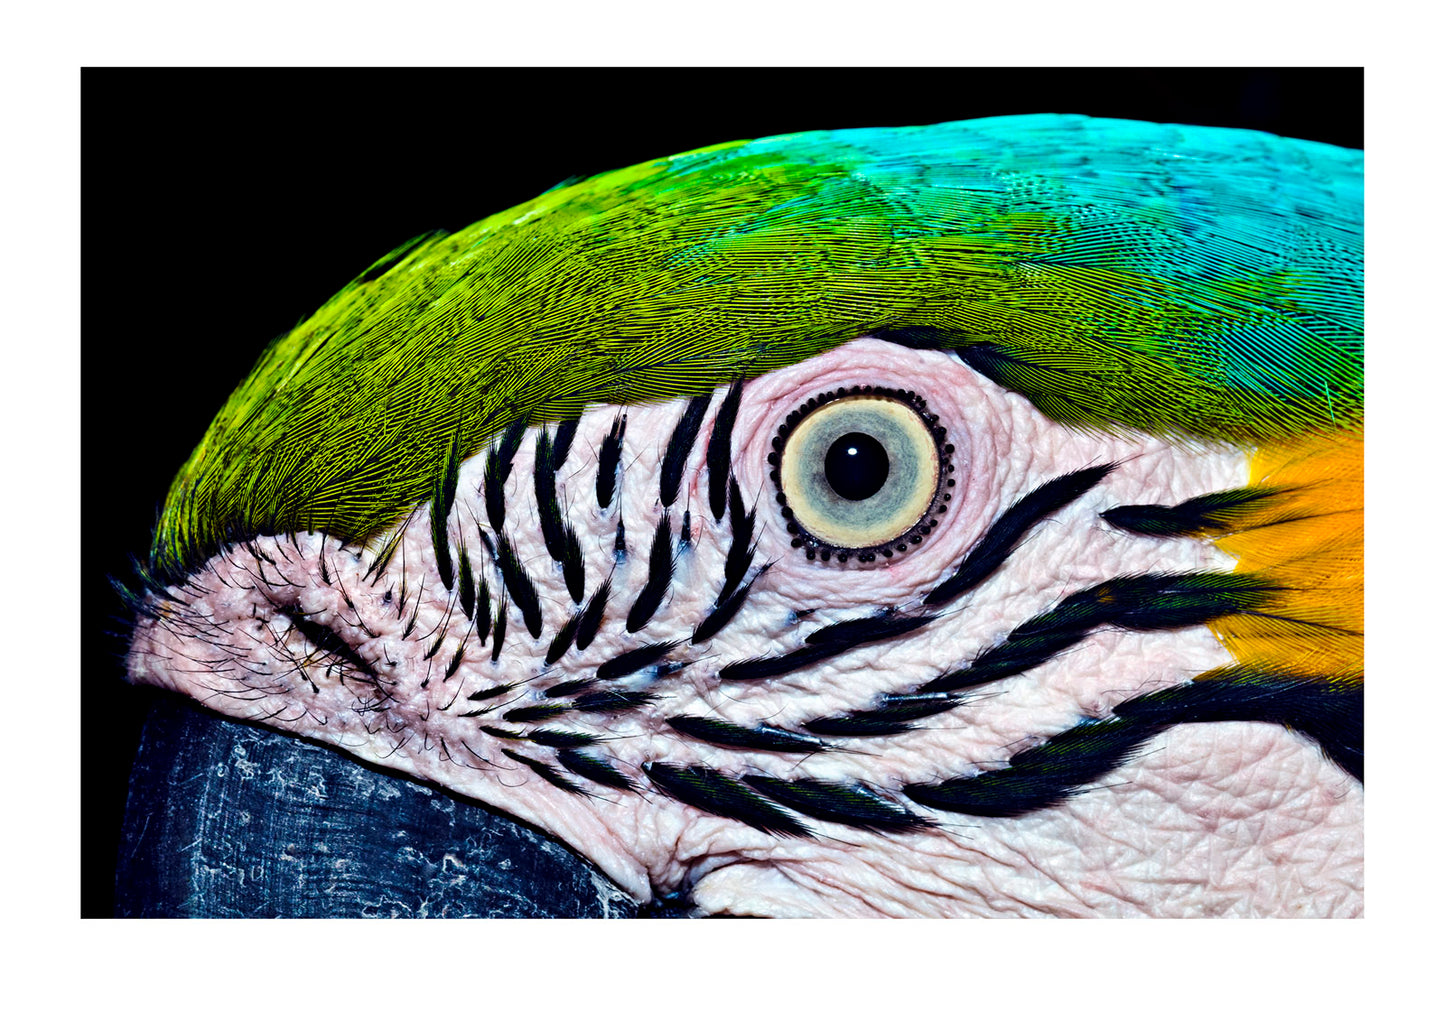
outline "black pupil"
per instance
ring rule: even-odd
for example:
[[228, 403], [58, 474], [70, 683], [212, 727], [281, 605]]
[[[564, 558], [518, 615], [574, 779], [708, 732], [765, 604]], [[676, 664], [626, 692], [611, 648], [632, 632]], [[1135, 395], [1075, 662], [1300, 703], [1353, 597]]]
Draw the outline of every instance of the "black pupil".
[[825, 459], [825, 472], [828, 483], [839, 496], [854, 501], [866, 499], [879, 491], [887, 479], [889, 471], [889, 460], [883, 446], [874, 438], [866, 434], [854, 432], [843, 435], [831, 445]]

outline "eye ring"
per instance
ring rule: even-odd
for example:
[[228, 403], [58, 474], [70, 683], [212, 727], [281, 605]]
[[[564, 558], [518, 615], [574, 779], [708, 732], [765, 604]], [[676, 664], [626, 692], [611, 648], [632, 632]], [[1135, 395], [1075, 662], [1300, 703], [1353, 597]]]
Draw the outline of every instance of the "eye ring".
[[[912, 390], [858, 385], [821, 392], [805, 401], [780, 424], [767, 458], [780, 512], [794, 548], [800, 549], [809, 560], [867, 565], [905, 554], [923, 543], [949, 508], [956, 481], [946, 429], [921, 396]], [[845, 461], [862, 463], [862, 474], [838, 474]]]

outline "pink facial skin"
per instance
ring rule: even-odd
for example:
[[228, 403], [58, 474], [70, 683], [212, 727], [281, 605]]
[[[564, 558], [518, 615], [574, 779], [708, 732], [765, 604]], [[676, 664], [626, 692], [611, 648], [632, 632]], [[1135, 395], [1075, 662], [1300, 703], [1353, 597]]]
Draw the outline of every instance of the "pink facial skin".
[[[624, 623], [649, 577], [649, 551], [664, 511], [659, 496], [662, 458], [686, 402], [588, 411], [555, 478], [559, 502], [581, 545], [587, 601], [606, 579], [611, 593], [595, 640], [545, 663], [551, 641], [579, 609], [543, 540], [533, 482], [537, 427], [526, 430], [505, 488], [505, 534], [537, 592], [541, 631], [535, 639], [511, 596], [499, 658], [439, 577], [425, 504], [400, 524], [402, 543], [381, 571], [374, 568], [391, 532], [358, 547], [324, 535], [263, 536], [213, 556], [136, 628], [129, 660], [131, 679], [180, 691], [227, 715], [310, 737], [468, 795], [544, 828], [580, 852], [638, 900], [683, 889], [702, 912], [795, 916], [1350, 916], [1362, 912], [1362, 787], [1306, 738], [1265, 723], [1179, 725], [1143, 745], [1126, 763], [1059, 803], [1015, 818], [974, 817], [912, 805], [902, 788], [996, 769], [1013, 755], [1145, 691], [1176, 685], [1232, 660], [1206, 627], [1149, 632], [1103, 629], [1031, 670], [970, 689], [952, 710], [918, 720], [905, 734], [827, 738], [811, 752], [739, 748], [683, 733], [668, 720], [683, 716], [810, 735], [806, 722], [845, 714], [959, 668], [1066, 595], [1121, 575], [1231, 570], [1233, 563], [1206, 540], [1142, 538], [1107, 526], [1097, 515], [1116, 504], [1173, 503], [1246, 483], [1249, 451], [1061, 427], [944, 352], [915, 351], [868, 337], [745, 384], [731, 438], [731, 472], [756, 523], [750, 590], [738, 613], [708, 641], [689, 641], [718, 598], [733, 531], [709, 512], [707, 445], [726, 390], [714, 394], [668, 516], [673, 565], [658, 611], [632, 634]], [[956, 486], [937, 527], [904, 554], [869, 564], [810, 561], [792, 544], [766, 461], [781, 422], [812, 395], [855, 385], [915, 391], [947, 431]], [[820, 627], [889, 610], [912, 615], [1008, 506], [1055, 477], [1112, 461], [1118, 467], [1096, 486], [1031, 529], [1000, 570], [909, 635], [856, 647], [793, 672], [757, 680], [720, 679], [725, 665], [795, 651]], [[642, 766], [862, 784], [931, 825], [909, 832], [880, 831], [788, 813], [808, 835], [772, 831], [686, 803]], [[495, 616], [505, 584], [493, 553], [500, 544], [484, 505], [485, 454], [464, 463], [449, 527], [453, 563], [466, 556]], [[643, 703], [603, 713], [547, 688], [595, 677], [599, 666], [643, 645], [678, 642], [644, 669], [581, 689], [652, 696]], [[617, 415], [628, 419], [615, 498], [603, 509], [596, 496], [599, 451]], [[551, 734], [562, 732], [632, 785], [627, 791], [569, 771]], [[626, 559], [615, 557], [619, 518], [625, 525]]]

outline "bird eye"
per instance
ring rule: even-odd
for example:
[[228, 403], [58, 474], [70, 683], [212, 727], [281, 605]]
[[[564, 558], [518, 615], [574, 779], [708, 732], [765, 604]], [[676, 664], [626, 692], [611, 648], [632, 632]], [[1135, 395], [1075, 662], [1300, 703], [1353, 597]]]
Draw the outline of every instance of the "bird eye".
[[936, 527], [952, 496], [954, 469], [948, 457], [955, 450], [924, 400], [913, 391], [857, 386], [819, 393], [787, 416], [774, 438], [770, 473], [794, 548], [802, 548], [809, 559], [870, 562], [908, 552]]

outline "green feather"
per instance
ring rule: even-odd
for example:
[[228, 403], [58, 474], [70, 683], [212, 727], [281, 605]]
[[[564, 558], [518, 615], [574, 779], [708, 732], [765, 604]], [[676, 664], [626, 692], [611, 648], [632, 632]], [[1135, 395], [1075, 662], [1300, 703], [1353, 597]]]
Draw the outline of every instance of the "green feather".
[[807, 133], [711, 147], [564, 185], [456, 233], [427, 235], [394, 249], [263, 354], [251, 375], [233, 394], [173, 483], [155, 537], [151, 561], [164, 576], [185, 570], [228, 539], [312, 528], [355, 542], [371, 538], [422, 500], [445, 491], [451, 444], [466, 458], [508, 422], [571, 417], [589, 403], [630, 404], [696, 394], [797, 362], [865, 333], [958, 349], [975, 368], [1025, 396], [1058, 421], [1216, 439], [1263, 441], [1325, 428], [1357, 428], [1362, 419], [1361, 153], [1247, 131], [1041, 115], [908, 128]]

